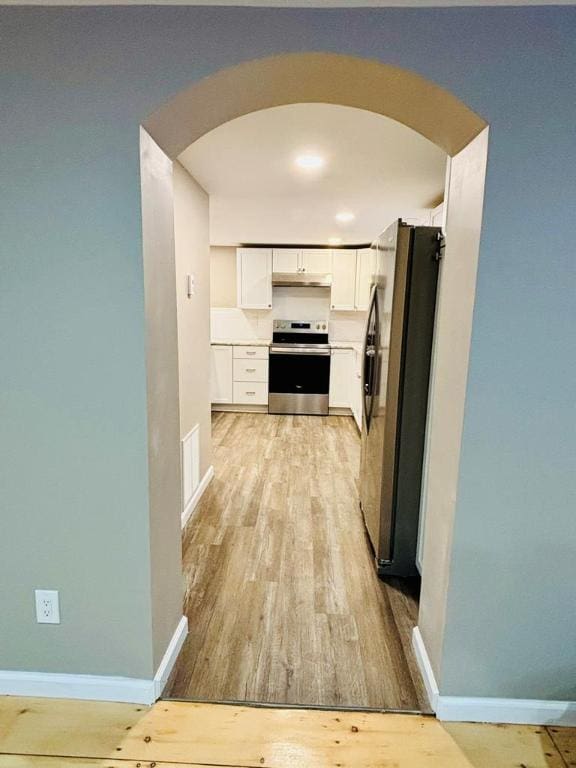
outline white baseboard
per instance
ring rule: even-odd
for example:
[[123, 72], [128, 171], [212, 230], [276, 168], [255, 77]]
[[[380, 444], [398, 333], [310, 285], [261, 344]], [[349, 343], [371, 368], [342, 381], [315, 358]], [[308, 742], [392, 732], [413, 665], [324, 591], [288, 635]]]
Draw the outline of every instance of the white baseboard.
[[439, 692], [432, 667], [418, 626], [413, 628], [412, 637], [412, 645], [415, 655], [417, 664], [422, 677], [430, 705], [433, 711], [436, 712]]
[[179, 653], [188, 631], [188, 622], [186, 617], [182, 617], [179, 622], [158, 669], [153, 679], [141, 679], [112, 676], [10, 671], [0, 671], [0, 695], [92, 700], [131, 703], [147, 705], [153, 704], [161, 694]]
[[174, 632], [154, 677], [154, 700], [158, 699], [162, 694], [188, 633], [188, 620], [186, 616], [182, 616]]
[[213, 466], [210, 466], [203, 477], [190, 500], [186, 506], [181, 516], [181, 525], [183, 529], [189, 521], [196, 508], [206, 489], [214, 476], [214, 470]]
[[576, 726], [576, 702], [523, 699], [514, 699], [446, 696], [439, 696], [436, 713], [437, 719], [445, 721], [478, 722], [536, 725], [561, 726]]
[[268, 413], [268, 404], [236, 404], [212, 403], [211, 408], [212, 412], [222, 412], [245, 413]]
[[334, 416], [353, 416], [353, 413], [350, 407], [330, 406], [329, 409], [329, 415]]
[[576, 726], [576, 702], [521, 699], [445, 696], [440, 694], [428, 655], [418, 627], [413, 629], [412, 642], [417, 662], [431, 706], [439, 720], [449, 721], [564, 726]]

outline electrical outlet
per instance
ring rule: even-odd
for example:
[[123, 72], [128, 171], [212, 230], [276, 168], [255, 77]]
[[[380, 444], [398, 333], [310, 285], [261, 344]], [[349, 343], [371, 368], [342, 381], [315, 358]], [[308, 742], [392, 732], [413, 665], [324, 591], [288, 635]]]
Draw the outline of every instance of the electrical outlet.
[[36, 618], [38, 623], [60, 624], [59, 594], [57, 590], [43, 590], [37, 589], [35, 592]]

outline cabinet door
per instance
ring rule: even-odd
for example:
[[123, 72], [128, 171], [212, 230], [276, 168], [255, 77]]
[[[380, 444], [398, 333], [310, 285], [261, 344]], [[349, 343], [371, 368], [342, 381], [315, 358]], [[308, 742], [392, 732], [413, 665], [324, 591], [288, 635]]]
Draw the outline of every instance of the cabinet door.
[[355, 310], [356, 258], [356, 250], [344, 249], [341, 250], [335, 250], [333, 254], [332, 267], [331, 309], [338, 310]]
[[273, 249], [273, 272], [282, 273], [296, 273], [299, 271], [301, 255], [300, 249], [286, 249]]
[[365, 311], [369, 308], [368, 307], [372, 279], [375, 269], [375, 251], [370, 248], [362, 249], [357, 252], [356, 275], [355, 309]]
[[361, 385], [361, 369], [363, 357], [361, 352], [358, 350], [354, 350], [353, 364], [354, 370], [353, 369], [351, 388], [352, 386], [351, 399], [351, 405], [353, 413], [357, 426], [360, 431], [362, 430], [362, 403], [363, 397]]
[[211, 345], [211, 399], [213, 403], [231, 403], [233, 395], [233, 352], [231, 346]]
[[333, 349], [331, 356], [329, 397], [329, 407], [347, 408], [351, 408], [351, 383], [353, 371], [354, 355], [353, 350], [339, 349]]
[[238, 307], [248, 309], [269, 309], [272, 305], [272, 249], [262, 248], [239, 248], [237, 252], [237, 275]]
[[301, 270], [307, 273], [324, 274], [328, 274], [332, 272], [332, 251], [329, 249], [303, 249], [301, 253]]

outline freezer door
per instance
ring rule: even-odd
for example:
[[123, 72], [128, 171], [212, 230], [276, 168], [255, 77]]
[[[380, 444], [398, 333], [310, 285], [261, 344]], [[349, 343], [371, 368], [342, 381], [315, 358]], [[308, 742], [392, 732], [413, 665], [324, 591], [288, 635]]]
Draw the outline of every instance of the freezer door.
[[412, 243], [412, 229], [401, 225], [396, 232], [394, 255], [393, 286], [393, 295], [386, 314], [387, 338], [387, 364], [386, 385], [383, 396], [385, 400], [382, 406], [382, 447], [381, 462], [382, 466], [381, 481], [379, 540], [376, 549], [379, 564], [390, 562], [394, 555], [394, 548], [396, 507], [398, 454], [401, 424], [400, 417], [404, 363], [404, 348], [406, 328], [407, 296]]
[[363, 421], [360, 476], [360, 502], [366, 526], [376, 557], [380, 558], [382, 492], [383, 480], [388, 372], [388, 351], [395, 265], [396, 240], [398, 236], [398, 223], [394, 223], [382, 236], [378, 245], [376, 260], [376, 270], [369, 308], [364, 345], [363, 376]]

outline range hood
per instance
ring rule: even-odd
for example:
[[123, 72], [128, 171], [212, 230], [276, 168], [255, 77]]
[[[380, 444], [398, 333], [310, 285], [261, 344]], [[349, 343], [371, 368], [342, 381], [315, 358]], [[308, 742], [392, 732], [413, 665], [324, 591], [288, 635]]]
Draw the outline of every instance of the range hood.
[[330, 288], [332, 283], [332, 274], [321, 274], [300, 272], [298, 273], [286, 273], [274, 272], [272, 275], [272, 285], [280, 287], [325, 287]]

